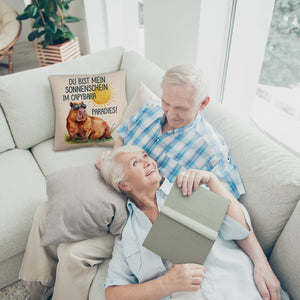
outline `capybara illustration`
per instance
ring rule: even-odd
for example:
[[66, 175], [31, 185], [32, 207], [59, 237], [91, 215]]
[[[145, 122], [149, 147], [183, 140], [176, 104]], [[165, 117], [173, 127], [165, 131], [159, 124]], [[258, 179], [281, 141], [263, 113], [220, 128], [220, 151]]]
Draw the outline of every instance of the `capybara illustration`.
[[104, 138], [111, 138], [111, 131], [109, 125], [103, 119], [96, 117], [88, 115], [86, 111], [86, 106], [83, 102], [81, 103], [70, 102], [71, 109], [70, 110], [68, 116], [66, 120], [66, 125], [69, 135], [69, 140], [73, 140], [74, 138], [78, 137], [82, 142], [87, 140], [88, 138], [92, 140], [96, 140]]

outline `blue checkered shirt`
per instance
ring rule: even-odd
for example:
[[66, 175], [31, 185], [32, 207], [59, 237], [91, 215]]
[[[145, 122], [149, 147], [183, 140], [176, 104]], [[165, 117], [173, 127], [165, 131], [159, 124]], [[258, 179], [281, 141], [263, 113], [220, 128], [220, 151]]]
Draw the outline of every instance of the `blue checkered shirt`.
[[238, 199], [245, 191], [239, 173], [234, 163], [229, 156], [229, 148], [221, 136], [204, 118], [200, 112], [193, 122], [186, 126], [162, 134], [162, 126], [167, 119], [161, 107], [161, 101], [152, 101], [141, 108], [127, 120], [120, 125], [118, 131], [125, 145], [133, 144], [141, 147], [156, 161], [161, 174], [167, 178], [170, 182], [174, 182], [179, 172], [190, 169], [199, 169], [213, 172], [223, 183], [232, 194]]

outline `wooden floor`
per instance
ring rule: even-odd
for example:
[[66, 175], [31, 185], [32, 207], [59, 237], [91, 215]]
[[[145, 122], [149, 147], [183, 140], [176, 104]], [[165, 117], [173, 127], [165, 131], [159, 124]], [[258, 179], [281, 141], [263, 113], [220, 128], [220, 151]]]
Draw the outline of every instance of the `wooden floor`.
[[[12, 56], [13, 72], [14, 73], [27, 70], [29, 69], [38, 68], [39, 66], [37, 57], [34, 49], [32, 43], [31, 43], [27, 41], [22, 41], [24, 42], [18, 42], [15, 44]], [[8, 63], [8, 58], [3, 58], [5, 59], [0, 60], [0, 76], [9, 74], [8, 73], [8, 65], [4, 65]]]

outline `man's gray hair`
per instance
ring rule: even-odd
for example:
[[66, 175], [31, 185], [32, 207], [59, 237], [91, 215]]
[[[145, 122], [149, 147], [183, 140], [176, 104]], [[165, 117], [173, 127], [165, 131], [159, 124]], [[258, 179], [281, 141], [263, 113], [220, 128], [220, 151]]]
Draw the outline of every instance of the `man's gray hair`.
[[106, 183], [112, 186], [116, 191], [121, 192], [119, 188], [119, 183], [125, 180], [126, 178], [124, 171], [123, 166], [119, 161], [118, 163], [117, 157], [122, 153], [128, 153], [133, 152], [144, 151], [143, 149], [137, 146], [132, 145], [128, 145], [126, 146], [119, 147], [115, 149], [114, 149], [109, 157], [102, 164], [100, 172]]
[[185, 65], [178, 65], [168, 70], [165, 74], [162, 80], [161, 84], [162, 88], [165, 83], [169, 84], [180, 85], [190, 84], [194, 86], [194, 95], [195, 104], [200, 104], [208, 95], [208, 86], [206, 78], [204, 72], [196, 65], [187, 64]]

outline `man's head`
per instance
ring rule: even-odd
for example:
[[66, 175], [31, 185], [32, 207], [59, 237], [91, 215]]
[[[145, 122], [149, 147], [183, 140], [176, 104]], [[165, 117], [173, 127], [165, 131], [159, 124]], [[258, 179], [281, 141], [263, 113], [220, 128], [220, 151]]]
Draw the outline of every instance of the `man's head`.
[[175, 129], [183, 127], [191, 123], [196, 117], [199, 112], [205, 108], [209, 101], [207, 84], [203, 72], [197, 66], [191, 65], [179, 65], [181, 66], [176, 66], [167, 71], [162, 80], [162, 87], [163, 91], [162, 100], [162, 107], [166, 115], [168, 124], [173, 129]]
[[158, 187], [161, 180], [161, 177], [158, 171], [156, 162], [151, 158], [148, 155], [141, 147], [131, 145], [133, 146], [124, 146], [114, 149], [109, 157], [104, 162], [100, 171], [105, 181], [113, 187], [117, 191], [126, 193], [128, 195], [135, 195], [139, 192], [142, 192], [148, 190], [152, 190], [156, 191], [156, 187]]

